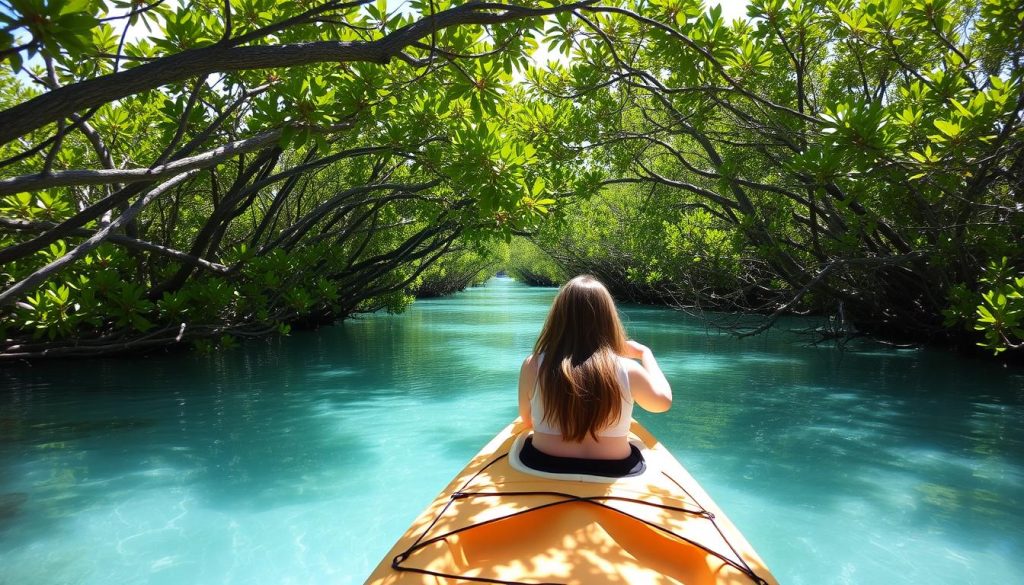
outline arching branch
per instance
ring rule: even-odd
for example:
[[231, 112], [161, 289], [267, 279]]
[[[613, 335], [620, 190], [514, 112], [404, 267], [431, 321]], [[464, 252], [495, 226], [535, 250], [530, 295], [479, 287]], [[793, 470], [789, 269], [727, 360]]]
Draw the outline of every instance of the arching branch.
[[[158, 254], [175, 260], [179, 262], [214, 272], [224, 274], [229, 272], [229, 268], [221, 264], [209, 261], [163, 245], [118, 234], [110, 234], [105, 240], [109, 242], [126, 248]], [[41, 221], [35, 222], [14, 219], [0, 218], [0, 228], [30, 232], [45, 232], [59, 225], [52, 222]], [[80, 228], [71, 231], [68, 235], [79, 237], [91, 237], [95, 235], [95, 231]]]
[[597, 0], [582, 1], [545, 8], [533, 8], [489, 2], [469, 2], [423, 18], [374, 41], [362, 42], [321, 41], [283, 45], [236, 46], [229, 44], [218, 44], [182, 52], [132, 68], [62, 87], [0, 112], [0, 144], [4, 144], [31, 131], [66, 118], [76, 112], [169, 84], [218, 72], [279, 68], [325, 62], [338, 63], [362, 61], [383, 64], [398, 56], [406, 48], [440, 30], [461, 25], [488, 25], [569, 11], [594, 4]]
[[0, 195], [59, 187], [70, 186], [101, 185], [115, 183], [131, 183], [152, 181], [179, 174], [190, 170], [207, 168], [239, 154], [253, 151], [275, 142], [281, 137], [282, 129], [273, 129], [250, 138], [229, 143], [198, 155], [180, 159], [148, 168], [118, 169], [76, 170], [61, 171], [47, 174], [34, 174], [0, 180]]
[[67, 265], [80, 259], [104, 241], [111, 233], [127, 224], [155, 199], [200, 172], [197, 168], [178, 175], [153, 189], [133, 204], [115, 220], [94, 234], [65, 255], [38, 270], [0, 293], [0, 306], [15, 302], [20, 295], [40, 284]]

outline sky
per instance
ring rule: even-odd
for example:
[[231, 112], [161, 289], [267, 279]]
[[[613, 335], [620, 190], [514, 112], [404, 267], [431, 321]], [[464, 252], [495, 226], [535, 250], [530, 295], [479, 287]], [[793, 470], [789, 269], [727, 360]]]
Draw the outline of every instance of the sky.
[[736, 18], [745, 17], [746, 15], [746, 8], [748, 4], [748, 0], [722, 0], [719, 2], [707, 2], [711, 5], [718, 4], [722, 5], [722, 14], [724, 19], [729, 22]]

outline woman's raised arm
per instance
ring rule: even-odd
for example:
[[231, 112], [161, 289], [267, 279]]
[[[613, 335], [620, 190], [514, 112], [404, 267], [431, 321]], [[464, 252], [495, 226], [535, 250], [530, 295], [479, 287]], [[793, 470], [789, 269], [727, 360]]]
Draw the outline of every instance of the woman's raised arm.
[[671, 387], [660, 368], [651, 349], [635, 341], [628, 340], [625, 357], [641, 360], [639, 364], [631, 361], [628, 367], [628, 376], [631, 392], [636, 403], [646, 410], [655, 413], [668, 411], [672, 404], [673, 396]]

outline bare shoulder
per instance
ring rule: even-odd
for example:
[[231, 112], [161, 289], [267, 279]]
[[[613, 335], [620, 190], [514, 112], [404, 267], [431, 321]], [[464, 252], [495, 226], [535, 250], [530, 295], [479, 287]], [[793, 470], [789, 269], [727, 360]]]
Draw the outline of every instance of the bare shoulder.
[[621, 360], [630, 384], [634, 388], [638, 385], [645, 385], [650, 386], [650, 376], [646, 369], [637, 361], [632, 359], [624, 358]]
[[536, 384], [537, 375], [537, 361], [532, 354], [524, 359], [519, 373], [518, 390], [519, 415], [527, 426], [532, 426], [531, 407], [531, 402], [533, 390]]
[[646, 375], [646, 371], [640, 363], [632, 359], [621, 357], [620, 362], [630, 378], [641, 375]]
[[539, 361], [534, 354], [530, 354], [523, 360], [520, 372], [521, 376], [528, 375], [531, 377], [536, 377], [539, 367]]
[[619, 357], [620, 362], [626, 370], [631, 372], [634, 371], [643, 370], [643, 366], [636, 360], [620, 356]]

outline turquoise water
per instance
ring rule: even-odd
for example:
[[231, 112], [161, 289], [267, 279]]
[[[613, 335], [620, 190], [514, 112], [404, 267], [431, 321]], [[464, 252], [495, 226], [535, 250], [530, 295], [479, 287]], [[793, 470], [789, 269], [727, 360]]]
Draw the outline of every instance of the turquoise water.
[[[0, 582], [4, 585], [242, 583], [277, 584], [361, 583], [407, 525], [479, 448], [516, 414], [515, 395], [517, 368], [534, 340], [554, 292], [498, 279], [450, 298], [417, 302], [405, 315], [375, 315], [280, 340], [254, 342], [219, 356], [173, 355], [127, 361], [99, 360], [0, 368]], [[862, 348], [842, 353], [781, 333], [741, 341], [709, 331], [681, 314], [655, 308], [623, 307], [631, 335], [654, 349], [677, 394], [670, 413], [639, 417], [683, 462], [744, 532], [783, 584], [1021, 583], [1024, 545], [1024, 373], [940, 352]]]

